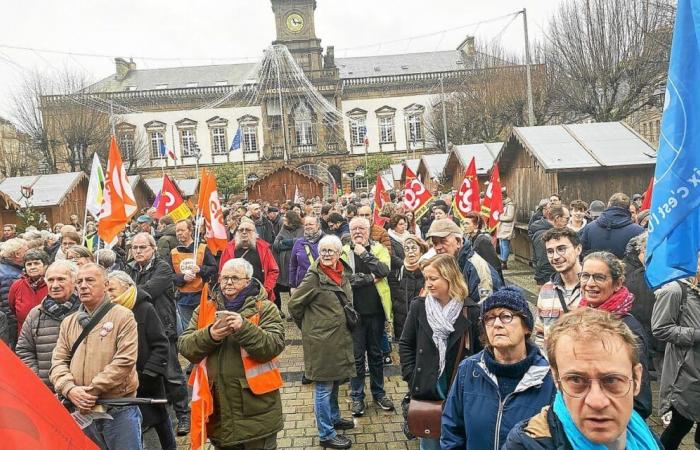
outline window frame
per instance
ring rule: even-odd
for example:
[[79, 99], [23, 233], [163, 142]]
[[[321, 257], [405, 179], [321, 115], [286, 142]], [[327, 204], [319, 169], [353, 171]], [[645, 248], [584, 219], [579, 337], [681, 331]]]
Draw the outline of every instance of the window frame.
[[228, 153], [228, 147], [227, 130], [225, 126], [212, 126], [210, 129], [210, 135], [211, 143], [212, 155], [224, 155]]

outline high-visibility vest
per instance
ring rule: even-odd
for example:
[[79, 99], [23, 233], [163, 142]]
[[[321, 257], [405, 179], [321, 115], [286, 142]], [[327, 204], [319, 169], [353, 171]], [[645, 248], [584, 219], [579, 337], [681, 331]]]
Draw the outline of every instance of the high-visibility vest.
[[[204, 286], [204, 281], [199, 275], [191, 281], [187, 282], [182, 286], [177, 288], [180, 292], [187, 293], [194, 293], [201, 292]], [[171, 257], [174, 271], [179, 274], [181, 274], [180, 265], [181, 261], [193, 257], [193, 253], [180, 252], [175, 248], [171, 250]], [[196, 263], [201, 269], [202, 266], [206, 245], [201, 243], [198, 247]]]
[[[254, 394], [259, 395], [265, 394], [280, 389], [283, 385], [279, 362], [276, 357], [266, 363], [261, 363], [252, 358], [241, 345], [241, 355], [245, 372], [246, 379], [250, 389]], [[259, 312], [252, 316], [248, 319], [253, 325], [258, 326], [260, 319], [260, 314]], [[259, 311], [263, 305], [259, 300], [256, 304]]]

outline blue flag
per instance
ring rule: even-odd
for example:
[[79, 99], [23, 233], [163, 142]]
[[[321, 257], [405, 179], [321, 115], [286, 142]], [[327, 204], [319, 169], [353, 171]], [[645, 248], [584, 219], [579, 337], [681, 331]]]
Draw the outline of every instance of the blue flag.
[[670, 281], [694, 275], [697, 270], [697, 253], [700, 248], [700, 175], [700, 89], [700, 0], [679, 0], [674, 31], [663, 115], [650, 213], [648, 242], [646, 253], [646, 277], [650, 286], [654, 288]]
[[230, 147], [230, 151], [232, 151], [237, 150], [241, 148], [241, 144], [242, 136], [241, 129], [240, 126], [237, 130], [236, 134], [234, 136], [232, 143]]

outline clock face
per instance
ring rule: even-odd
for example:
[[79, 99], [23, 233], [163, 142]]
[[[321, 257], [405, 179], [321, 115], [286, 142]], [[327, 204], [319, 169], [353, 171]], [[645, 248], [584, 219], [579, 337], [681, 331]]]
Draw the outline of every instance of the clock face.
[[292, 13], [287, 16], [286, 25], [290, 32], [296, 33], [301, 32], [304, 27], [304, 20], [303, 16], [298, 13]]

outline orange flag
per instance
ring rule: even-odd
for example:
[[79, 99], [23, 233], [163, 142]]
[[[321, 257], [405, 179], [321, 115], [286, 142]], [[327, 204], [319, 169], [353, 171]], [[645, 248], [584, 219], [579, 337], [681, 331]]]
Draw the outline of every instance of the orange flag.
[[15, 449], [52, 449], [99, 450], [97, 446], [84, 434], [69, 413], [50, 390], [40, 380], [4, 343], [0, 342], [0, 405], [0, 434], [2, 441], [0, 448]]
[[98, 229], [98, 235], [105, 243], [111, 243], [124, 228], [137, 211], [137, 205], [135, 197], [123, 166], [121, 155], [117, 145], [116, 138], [112, 136], [110, 145], [107, 169], [105, 176], [105, 181], [102, 206], [99, 216]]
[[466, 168], [464, 178], [459, 189], [455, 195], [453, 202], [453, 210], [463, 221], [467, 214], [471, 212], [480, 212], [481, 206], [480, 207], [479, 186], [475, 164], [475, 158], [473, 157], [470, 163]]
[[[189, 384], [193, 386], [191, 406], [191, 449], [197, 450], [203, 447], [207, 439], [206, 425], [213, 412], [214, 407], [212, 394], [210, 388], [206, 366], [207, 360], [206, 357], [193, 368], [189, 380]], [[202, 329], [207, 327], [214, 322], [217, 308], [215, 303], [208, 298], [208, 284], [205, 284], [201, 294], [198, 312], [198, 317], [197, 328]]]
[[223, 218], [223, 212], [217, 190], [215, 175], [205, 170], [202, 170], [200, 181], [200, 189], [198, 203], [198, 214], [205, 218], [206, 230], [207, 244], [212, 253], [215, 254], [225, 249], [227, 244], [227, 233]]

